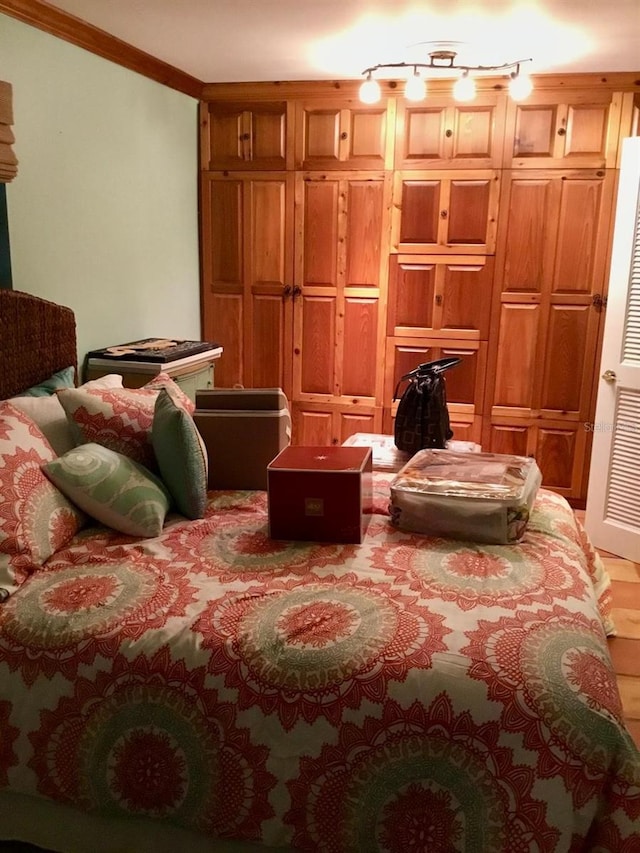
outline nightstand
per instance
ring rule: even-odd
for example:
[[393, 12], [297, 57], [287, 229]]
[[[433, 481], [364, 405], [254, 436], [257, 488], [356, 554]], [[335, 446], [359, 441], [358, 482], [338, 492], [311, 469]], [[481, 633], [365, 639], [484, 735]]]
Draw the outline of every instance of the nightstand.
[[[215, 362], [222, 356], [223, 348], [217, 344], [199, 341], [188, 341], [173, 339], [146, 339], [128, 344], [122, 344], [87, 353], [84, 374], [85, 380], [90, 380], [114, 373], [122, 375], [124, 387], [135, 388], [141, 387], [161, 372], [169, 375], [194, 402], [196, 389], [213, 388]], [[155, 342], [162, 345], [156, 348], [152, 346]]]

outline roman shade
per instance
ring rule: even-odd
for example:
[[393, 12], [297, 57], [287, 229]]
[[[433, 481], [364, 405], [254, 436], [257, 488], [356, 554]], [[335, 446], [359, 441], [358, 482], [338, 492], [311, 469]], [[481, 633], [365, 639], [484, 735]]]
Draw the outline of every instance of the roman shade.
[[12, 129], [13, 120], [12, 101], [12, 85], [6, 82], [0, 81], [0, 182], [6, 183], [11, 181], [17, 174], [18, 161], [12, 149], [12, 145], [15, 140]]

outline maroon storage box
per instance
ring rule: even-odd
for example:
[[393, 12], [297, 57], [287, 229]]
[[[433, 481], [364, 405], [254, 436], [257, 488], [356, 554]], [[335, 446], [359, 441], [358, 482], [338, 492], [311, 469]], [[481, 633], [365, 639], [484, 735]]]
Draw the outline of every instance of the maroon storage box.
[[274, 539], [360, 543], [363, 539], [372, 509], [372, 453], [369, 447], [312, 446], [288, 446], [267, 467], [269, 524], [270, 536]]

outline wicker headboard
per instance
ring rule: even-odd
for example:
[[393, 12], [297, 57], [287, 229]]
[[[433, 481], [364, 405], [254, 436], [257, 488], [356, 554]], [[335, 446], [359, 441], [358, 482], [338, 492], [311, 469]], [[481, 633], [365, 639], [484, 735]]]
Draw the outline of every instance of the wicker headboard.
[[72, 365], [77, 369], [77, 349], [75, 316], [71, 309], [23, 292], [0, 289], [0, 400], [10, 397], [31, 386], [43, 381], [57, 371]]

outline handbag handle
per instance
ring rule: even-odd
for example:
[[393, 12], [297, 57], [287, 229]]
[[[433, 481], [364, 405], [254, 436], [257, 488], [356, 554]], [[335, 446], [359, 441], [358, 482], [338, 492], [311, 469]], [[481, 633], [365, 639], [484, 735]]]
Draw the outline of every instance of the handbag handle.
[[442, 373], [448, 369], [455, 366], [461, 362], [461, 358], [457, 357], [446, 357], [429, 362], [422, 363], [399, 379], [394, 391], [393, 400], [397, 399], [400, 385], [403, 381], [407, 380], [411, 381], [425, 378], [428, 376], [436, 376]]
[[460, 357], [446, 357], [421, 364], [408, 373], [401, 377], [400, 382], [404, 380], [425, 376], [431, 374], [437, 375], [458, 364], [462, 361]]

